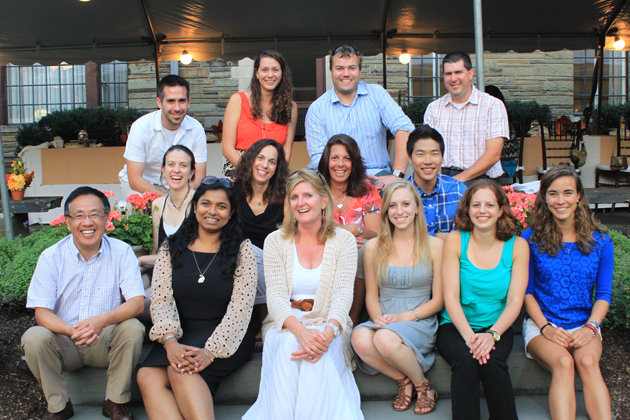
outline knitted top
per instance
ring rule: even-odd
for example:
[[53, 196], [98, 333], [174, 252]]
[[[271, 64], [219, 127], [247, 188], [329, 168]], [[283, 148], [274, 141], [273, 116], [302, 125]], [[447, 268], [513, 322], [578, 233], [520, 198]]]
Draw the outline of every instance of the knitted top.
[[[335, 228], [335, 236], [326, 241], [322, 262], [321, 276], [317, 288], [313, 309], [302, 317], [301, 321], [305, 326], [322, 325], [333, 319], [340, 323], [342, 330], [341, 337], [346, 364], [354, 370], [353, 355], [350, 342], [352, 327], [349, 312], [353, 299], [353, 292], [357, 263], [357, 249], [355, 237], [349, 232], [341, 228]], [[269, 314], [264, 321], [262, 331], [264, 337], [270, 328], [274, 327], [281, 332], [287, 332], [288, 328], [282, 328], [287, 317], [294, 316], [290, 304], [290, 298], [292, 291], [295, 248], [295, 241], [282, 239], [282, 230], [277, 230], [266, 237], [264, 248], [264, 264]]]
[[[555, 258], [546, 253], [539, 253], [536, 245], [529, 241], [533, 233], [532, 229], [527, 229], [521, 236], [528, 241], [530, 252], [529, 282], [526, 293], [534, 296], [547, 320], [565, 329], [570, 329], [578, 327], [586, 323], [590, 316], [594, 301], [603, 300], [610, 304], [612, 292], [614, 253], [612, 241], [608, 235], [597, 232], [593, 232], [593, 237], [596, 241], [593, 250], [590, 254], [583, 253], [576, 243], [566, 243]], [[593, 300], [593, 289], [595, 289], [595, 295]]]
[[[220, 323], [206, 342], [205, 348], [218, 358], [227, 358], [234, 354], [239, 347], [247, 331], [250, 319], [252, 314], [257, 282], [257, 266], [253, 248], [249, 240], [244, 240], [241, 245], [233, 280], [234, 285], [231, 300], [228, 306], [227, 311]], [[159, 341], [166, 332], [174, 332], [178, 340], [183, 335], [179, 315], [173, 294], [172, 281], [172, 266], [168, 240], [159, 249], [154, 269], [150, 308], [153, 325], [149, 334], [151, 341]]]

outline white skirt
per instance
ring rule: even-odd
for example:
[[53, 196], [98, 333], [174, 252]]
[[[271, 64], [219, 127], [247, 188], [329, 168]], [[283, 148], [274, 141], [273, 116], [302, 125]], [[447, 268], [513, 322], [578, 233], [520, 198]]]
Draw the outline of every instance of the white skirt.
[[[360, 394], [351, 370], [345, 362], [341, 340], [337, 338], [333, 340], [327, 352], [315, 363], [300, 360], [294, 361], [290, 360], [292, 352], [300, 351], [301, 347], [292, 332], [279, 333], [277, 329], [272, 328], [267, 332], [264, 343], [262, 371], [258, 398], [254, 404], [241, 419], [246, 420], [364, 420], [360, 407]], [[323, 331], [325, 326], [311, 327]]]
[[[540, 335], [540, 330], [533, 320], [533, 319], [525, 317], [523, 323], [522, 333], [524, 340], [525, 353], [527, 358], [532, 359], [534, 358], [528, 353], [527, 347], [530, 341], [537, 336]], [[581, 326], [575, 328], [567, 330], [567, 332], [571, 333], [583, 327]], [[603, 340], [599, 326], [597, 330], [601, 341]]]

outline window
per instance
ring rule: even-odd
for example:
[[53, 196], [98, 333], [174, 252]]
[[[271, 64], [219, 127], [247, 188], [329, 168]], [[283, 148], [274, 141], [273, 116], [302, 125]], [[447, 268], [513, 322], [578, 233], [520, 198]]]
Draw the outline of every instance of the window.
[[428, 55], [418, 56], [412, 57], [409, 67], [409, 76], [408, 80], [409, 86], [409, 97], [412, 102], [415, 99], [434, 99], [443, 95], [446, 91], [443, 82], [442, 60], [445, 55], [432, 53]]
[[[603, 68], [602, 97], [603, 104], [618, 104], [625, 103], [628, 99], [628, 53], [623, 51], [605, 50], [604, 53]], [[585, 107], [589, 103], [592, 84], [592, 79], [595, 63], [595, 50], [583, 50], [581, 51], [574, 51], [574, 108], [576, 112], [582, 112]], [[597, 107], [598, 92], [596, 92], [595, 101], [594, 103]]]
[[114, 62], [101, 65], [101, 82], [102, 106], [110, 108], [128, 108], [128, 62], [113, 61]]
[[7, 100], [8, 124], [19, 124], [35, 122], [50, 112], [86, 106], [85, 65], [74, 65], [44, 66], [37, 64], [30, 66], [16, 66], [8, 64], [7, 69]]

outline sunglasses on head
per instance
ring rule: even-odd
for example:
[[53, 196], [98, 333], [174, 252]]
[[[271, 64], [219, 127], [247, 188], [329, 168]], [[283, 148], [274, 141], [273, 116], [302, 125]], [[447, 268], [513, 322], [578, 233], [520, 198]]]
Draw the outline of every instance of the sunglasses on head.
[[218, 178], [214, 176], [206, 176], [206, 177], [202, 179], [201, 183], [205, 185], [213, 185], [218, 182], [225, 188], [228, 189], [232, 189], [233, 187], [233, 182], [226, 178]]
[[352, 46], [346, 45], [342, 45], [334, 49], [332, 55], [334, 55], [340, 51], [345, 48], [346, 49], [350, 52], [356, 54], [358, 54], [358, 52], [356, 48]]

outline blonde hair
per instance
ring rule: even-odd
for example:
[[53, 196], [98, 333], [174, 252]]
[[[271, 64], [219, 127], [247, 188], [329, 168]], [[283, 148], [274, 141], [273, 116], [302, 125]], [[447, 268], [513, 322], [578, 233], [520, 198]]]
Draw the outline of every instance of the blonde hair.
[[[333, 218], [332, 201], [332, 195], [326, 182], [320, 174], [311, 171], [307, 169], [300, 169], [289, 176], [287, 180], [286, 189], [286, 195], [290, 203], [292, 192], [297, 185], [302, 182], [309, 184], [320, 197], [327, 197], [328, 201], [322, 215], [323, 216], [322, 225], [320, 229], [318, 238], [320, 243], [325, 243], [327, 239], [332, 238], [335, 234], [335, 223]], [[295, 214], [289, 205], [289, 214], [281, 226], [282, 236], [285, 240], [293, 240], [298, 231], [298, 224], [295, 220]]]
[[423, 209], [421, 198], [417, 190], [411, 182], [404, 180], [395, 180], [385, 189], [382, 202], [380, 217], [380, 230], [373, 255], [373, 261], [375, 273], [379, 287], [381, 284], [381, 280], [387, 278], [387, 270], [389, 257], [393, 254], [394, 250], [393, 245], [393, 235], [395, 228], [394, 224], [389, 220], [388, 210], [394, 192], [401, 188], [408, 190], [412, 195], [416, 204], [418, 212], [414, 221], [414, 236], [417, 240], [414, 242], [413, 259], [413, 266], [422, 261], [424, 268], [430, 267], [431, 261], [431, 251], [429, 243], [429, 236]]

